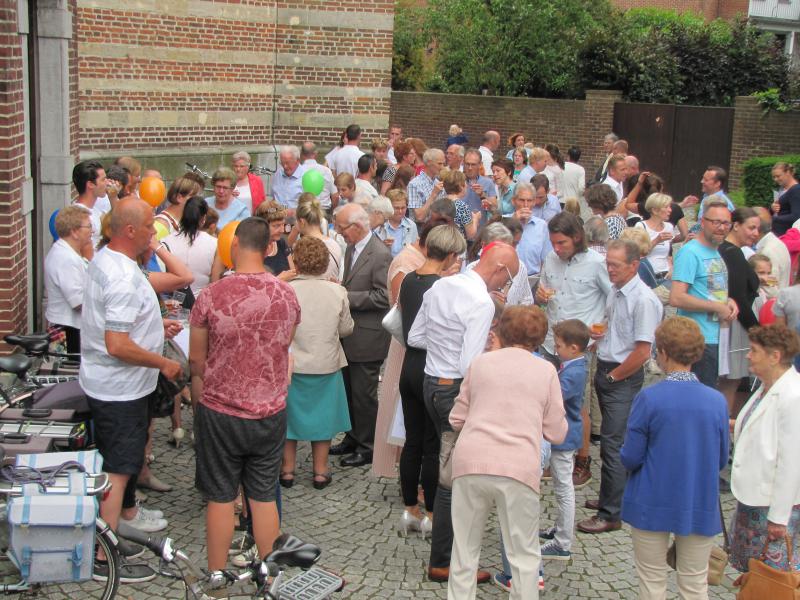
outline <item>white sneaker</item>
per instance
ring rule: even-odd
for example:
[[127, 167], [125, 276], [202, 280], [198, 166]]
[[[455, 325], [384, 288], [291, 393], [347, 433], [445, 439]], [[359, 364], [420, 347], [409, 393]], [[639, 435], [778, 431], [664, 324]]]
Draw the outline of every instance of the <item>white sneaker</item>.
[[129, 526], [133, 527], [143, 532], [150, 533], [158, 532], [164, 530], [168, 525], [168, 520], [161, 518], [156, 518], [148, 517], [142, 509], [136, 511], [137, 512], [135, 517], [129, 520], [124, 518], [119, 519], [124, 523]]
[[163, 511], [155, 509], [150, 509], [145, 507], [141, 502], [137, 502], [137, 506], [138, 512], [143, 514], [145, 518], [154, 519], [163, 519], [164, 515]]
[[235, 566], [241, 568], [245, 568], [255, 559], [259, 556], [256, 544], [253, 544], [250, 548], [241, 553], [236, 555], [231, 559], [231, 563]]

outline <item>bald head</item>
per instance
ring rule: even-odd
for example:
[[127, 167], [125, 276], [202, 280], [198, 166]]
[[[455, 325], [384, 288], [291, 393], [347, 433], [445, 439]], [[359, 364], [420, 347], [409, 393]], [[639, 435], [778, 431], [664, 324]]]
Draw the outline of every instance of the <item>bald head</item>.
[[485, 247], [482, 253], [478, 264], [474, 270], [485, 282], [489, 291], [502, 290], [519, 271], [519, 261], [516, 251], [513, 246], [502, 242], [493, 242]]
[[114, 208], [111, 215], [109, 226], [112, 239], [125, 231], [128, 226], [136, 228], [141, 227], [147, 219], [148, 215], [152, 215], [152, 208], [145, 202], [137, 198], [127, 198], [118, 202]]
[[627, 177], [638, 175], [640, 171], [640, 167], [638, 158], [633, 155], [626, 155], [625, 158], [625, 164], [627, 168]]
[[499, 147], [501, 140], [500, 134], [497, 131], [491, 130], [485, 132], [483, 136], [482, 145], [492, 150], [495, 150]]

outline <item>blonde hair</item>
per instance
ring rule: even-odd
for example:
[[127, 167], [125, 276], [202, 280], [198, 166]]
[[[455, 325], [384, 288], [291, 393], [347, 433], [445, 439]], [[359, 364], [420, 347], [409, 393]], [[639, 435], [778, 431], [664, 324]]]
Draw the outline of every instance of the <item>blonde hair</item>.
[[448, 168], [443, 168], [439, 174], [440, 181], [442, 181], [444, 189], [447, 194], [457, 194], [466, 187], [466, 177], [462, 171], [456, 170], [452, 170]]
[[259, 217], [267, 221], [268, 223], [285, 219], [287, 215], [287, 211], [285, 207], [277, 202], [266, 200], [261, 203], [257, 206], [254, 216]]
[[323, 219], [323, 214], [320, 202], [315, 195], [306, 192], [300, 195], [298, 199], [298, 203], [296, 211], [296, 218], [305, 220], [310, 225], [320, 226]]
[[529, 158], [529, 163], [531, 164], [535, 161], [545, 161], [550, 158], [549, 152], [543, 148], [539, 147], [534, 147], [531, 151]]
[[633, 242], [637, 245], [641, 257], [647, 256], [651, 250], [651, 240], [649, 234], [644, 229], [637, 227], [630, 227], [623, 230], [619, 238], [621, 240], [628, 240]]
[[456, 124], [452, 124], [449, 128], [449, 135], [454, 137], [458, 135], [462, 132], [462, 129]]
[[85, 220], [89, 220], [91, 226], [90, 213], [79, 206], [68, 206], [60, 209], [55, 219], [55, 229], [59, 238], [66, 238], [75, 230], [83, 226]]
[[564, 211], [571, 213], [578, 217], [582, 216], [581, 215], [581, 209], [579, 201], [576, 197], [569, 197], [565, 199], [564, 206]]
[[647, 212], [651, 213], [655, 210], [661, 209], [671, 205], [672, 203], [672, 197], [666, 194], [660, 193], [653, 193], [646, 199], [644, 208]]

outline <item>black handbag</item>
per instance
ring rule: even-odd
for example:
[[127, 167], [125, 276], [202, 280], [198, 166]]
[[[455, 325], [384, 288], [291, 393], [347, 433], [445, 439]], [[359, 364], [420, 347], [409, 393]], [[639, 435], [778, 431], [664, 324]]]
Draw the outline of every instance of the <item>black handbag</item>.
[[170, 416], [174, 410], [175, 397], [181, 390], [176, 383], [171, 381], [159, 372], [157, 384], [156, 388], [150, 396], [149, 403], [149, 416], [152, 418], [160, 418]]

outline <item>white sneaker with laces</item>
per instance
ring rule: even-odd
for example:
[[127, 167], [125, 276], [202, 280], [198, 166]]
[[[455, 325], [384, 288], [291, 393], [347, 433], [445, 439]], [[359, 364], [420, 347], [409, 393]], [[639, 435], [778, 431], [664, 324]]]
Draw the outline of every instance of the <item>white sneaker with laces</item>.
[[250, 548], [241, 553], [236, 555], [231, 559], [231, 563], [235, 566], [241, 568], [247, 567], [252, 561], [258, 557], [258, 550], [256, 544], [253, 544]]
[[161, 518], [153, 518], [146, 516], [145, 512], [141, 510], [137, 510], [136, 516], [130, 520], [123, 518], [119, 519], [127, 525], [135, 528], [143, 532], [150, 533], [158, 532], [164, 530], [168, 525], [168, 520]]
[[150, 509], [145, 507], [141, 502], [137, 502], [137, 507], [138, 511], [143, 513], [145, 517], [152, 519], [163, 519], [164, 515], [163, 511], [155, 509]]

